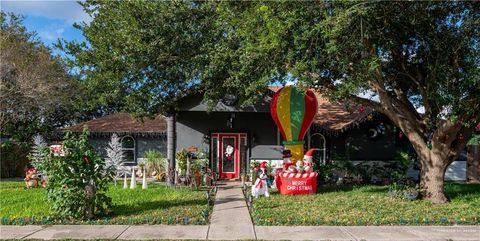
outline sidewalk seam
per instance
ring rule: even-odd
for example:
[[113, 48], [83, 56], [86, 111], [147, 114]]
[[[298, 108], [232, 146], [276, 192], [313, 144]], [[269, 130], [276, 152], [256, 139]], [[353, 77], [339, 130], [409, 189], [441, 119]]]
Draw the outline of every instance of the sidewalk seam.
[[124, 233], [132, 226], [130, 225], [128, 225], [119, 235], [114, 238], [114, 240], [116, 240]]
[[27, 238], [27, 237], [32, 235], [49, 227], [51, 226], [39, 226], [41, 227], [40, 229], [35, 231], [20, 238], [21, 239], [23, 239]]
[[356, 240], [355, 241], [359, 240], [358, 238], [346, 229], [344, 227], [340, 226], [338, 226], [339, 229], [346, 234], [352, 238], [352, 240]]
[[[205, 240], [209, 240], [208, 239], [210, 227], [210, 222], [207, 229], [207, 231]], [[212, 214], [210, 215], [213, 215], [213, 208], [212, 210]]]

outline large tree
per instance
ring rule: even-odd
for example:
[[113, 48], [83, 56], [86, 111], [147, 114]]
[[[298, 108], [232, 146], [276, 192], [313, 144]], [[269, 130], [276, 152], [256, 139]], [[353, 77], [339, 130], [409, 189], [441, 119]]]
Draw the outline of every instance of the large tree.
[[[299, 84], [317, 88], [319, 92], [331, 98], [369, 106], [389, 117], [407, 136], [421, 161], [421, 181], [426, 197], [435, 203], [447, 202], [444, 192], [444, 177], [446, 169], [458, 156], [473, 132], [475, 123], [480, 122], [480, 2], [403, 2], [314, 2], [287, 2], [280, 4], [267, 2], [221, 3], [219, 7], [223, 21], [229, 23], [231, 31], [239, 40], [239, 60], [244, 60], [242, 69], [259, 73], [266, 77], [273, 77], [277, 74], [288, 73], [299, 80]], [[243, 78], [249, 74], [241, 70], [230, 75]], [[252, 84], [243, 82], [246, 87]]]
[[0, 106], [0, 118], [1, 136], [10, 138], [17, 141], [31, 143], [31, 138], [36, 133], [49, 131], [66, 123], [72, 119], [71, 110], [73, 105], [72, 97], [75, 93], [79, 93], [74, 80], [70, 78], [62, 64], [60, 58], [52, 57], [51, 51], [40, 42], [34, 32], [28, 32], [23, 25], [22, 18], [12, 14], [1, 12], [0, 17]]
[[79, 24], [75, 26], [82, 31], [88, 43], [66, 42], [60, 43], [59, 47], [69, 56], [68, 62], [70, 67], [76, 71], [89, 93], [96, 97], [91, 99], [89, 106], [108, 106], [115, 103], [119, 109], [141, 115], [154, 115], [160, 113], [165, 114], [167, 119], [169, 144], [167, 148], [169, 163], [168, 180], [171, 185], [174, 181], [173, 174], [173, 168], [175, 164], [175, 132], [174, 125], [176, 100], [182, 97], [189, 92], [199, 90], [200, 82], [200, 66], [205, 64], [206, 52], [209, 48], [204, 43], [214, 42], [210, 33], [212, 23], [208, 17], [213, 13], [212, 8], [204, 8], [201, 4], [185, 1], [87, 1], [82, 4], [86, 12], [92, 16], [93, 20], [88, 24]]
[[[189, 92], [204, 92], [205, 99], [213, 103], [225, 94], [236, 94], [245, 106], [259, 98], [267, 85], [288, 79], [298, 80], [299, 85], [316, 88], [324, 95], [334, 100], [350, 101], [371, 107], [389, 117], [408, 137], [421, 160], [422, 170], [421, 180], [426, 192], [426, 197], [436, 203], [448, 201], [443, 192], [443, 179], [446, 168], [463, 149], [473, 130], [473, 124], [480, 121], [479, 106], [480, 5], [475, 2], [339, 2], [332, 1], [286, 2], [240, 2], [168, 1], [136, 2], [86, 1], [83, 8], [94, 17], [92, 23], [79, 26], [89, 44], [64, 43], [63, 49], [72, 56], [72, 67], [76, 67], [88, 88], [100, 89], [98, 100], [121, 102], [127, 110], [142, 113], [154, 113], [174, 110], [177, 99]], [[417, 107], [424, 107], [424, 114], [417, 111]]]

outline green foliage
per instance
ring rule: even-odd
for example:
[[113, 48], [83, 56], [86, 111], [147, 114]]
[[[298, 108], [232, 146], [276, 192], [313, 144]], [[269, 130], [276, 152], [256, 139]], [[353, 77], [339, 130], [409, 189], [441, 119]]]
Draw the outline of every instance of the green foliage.
[[[386, 194], [389, 187], [369, 186], [328, 189], [320, 187], [318, 195], [304, 195], [286, 196], [273, 192], [269, 198], [257, 199], [253, 202], [253, 209], [252, 218], [256, 225], [367, 225], [440, 225], [465, 224], [476, 225], [480, 224], [480, 199], [479, 184], [466, 184], [446, 183], [445, 190], [446, 194], [451, 200], [449, 204], [435, 205], [427, 200], [420, 200], [410, 201], [402, 199], [391, 200]], [[306, 204], [307, 207], [292, 209], [300, 204]]]
[[24, 189], [24, 181], [0, 181], [0, 223], [3, 225], [22, 225], [31, 224], [40, 225], [63, 224], [123, 224], [127, 225], [134, 224], [186, 224], [205, 225], [206, 223], [202, 212], [206, 208], [207, 202], [205, 195], [205, 191], [197, 191], [187, 188], [175, 189], [156, 184], [149, 184], [148, 189], [143, 190], [139, 188], [135, 189], [124, 189], [120, 186], [115, 186], [110, 182], [106, 195], [112, 198], [111, 212], [107, 215], [99, 216], [89, 221], [68, 219], [51, 212], [50, 207], [43, 188]]
[[[111, 198], [106, 195], [108, 184], [111, 181], [114, 174], [113, 170], [107, 168], [104, 161], [88, 142], [89, 132], [85, 130], [80, 134], [74, 134], [68, 131], [65, 135], [63, 143], [64, 156], [53, 155], [48, 148], [43, 150], [44, 160], [40, 163], [39, 168], [42, 172], [45, 172], [48, 177], [47, 196], [54, 212], [61, 217], [67, 218], [84, 219], [88, 208], [92, 201], [94, 214], [102, 214], [106, 213], [111, 204]], [[88, 199], [87, 188], [92, 186], [94, 189], [94, 195], [93, 200]]]
[[476, 134], [472, 135], [472, 136], [468, 142], [468, 145], [480, 145], [480, 134]]
[[203, 151], [198, 151], [195, 155], [196, 159], [192, 159], [192, 165], [191, 167], [193, 172], [202, 172], [204, 168], [208, 166], [207, 152], [206, 154], [206, 152], [202, 150]]
[[165, 173], [166, 171], [167, 159], [166, 161], [165, 155], [161, 152], [157, 150], [149, 150], [145, 152], [145, 156], [147, 160], [147, 166], [152, 169], [158, 173]]
[[180, 173], [185, 174], [187, 167], [188, 152], [186, 149], [182, 149], [176, 153], [176, 163], [178, 168], [180, 172]]
[[27, 166], [28, 162], [27, 155], [29, 151], [29, 147], [28, 144], [10, 140], [6, 141], [2, 141], [0, 144], [0, 164], [1, 168], [0, 177], [5, 178], [12, 177], [16, 177], [24, 175], [23, 169]]
[[8, 137], [15, 141], [30, 143], [33, 136], [38, 133], [45, 134], [57, 127], [63, 126], [74, 118], [74, 111], [73, 106], [77, 96], [81, 96], [82, 89], [76, 85], [76, 81], [67, 74], [60, 58], [52, 56], [51, 50], [41, 43], [34, 32], [28, 32], [23, 23], [23, 18], [10, 13], [0, 11], [0, 57], [1, 61], [0, 76], [0, 87], [1, 91], [0, 100], [0, 131], [2, 137]]

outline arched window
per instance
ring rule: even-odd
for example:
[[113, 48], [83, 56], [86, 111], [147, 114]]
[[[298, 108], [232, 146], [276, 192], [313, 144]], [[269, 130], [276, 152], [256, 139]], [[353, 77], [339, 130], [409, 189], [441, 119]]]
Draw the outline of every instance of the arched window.
[[310, 140], [310, 148], [316, 149], [315, 150], [313, 158], [313, 159], [315, 163], [325, 163], [326, 159], [326, 140], [324, 136], [322, 134], [318, 133], [313, 133], [315, 134], [310, 135], [309, 142]]
[[125, 136], [121, 138], [122, 146], [122, 150], [124, 154], [124, 163], [130, 163], [134, 164], [136, 163], [135, 148], [135, 141], [133, 137], [129, 136]]

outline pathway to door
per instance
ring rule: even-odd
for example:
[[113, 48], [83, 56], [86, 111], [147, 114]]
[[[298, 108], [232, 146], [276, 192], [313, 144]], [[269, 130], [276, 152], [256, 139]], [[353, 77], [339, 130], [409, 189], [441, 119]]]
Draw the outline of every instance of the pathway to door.
[[218, 183], [218, 189], [208, 232], [207, 239], [212, 240], [229, 240], [233, 239], [250, 240], [256, 239], [254, 227], [250, 217], [249, 211], [243, 195], [240, 182], [231, 182], [225, 181]]

